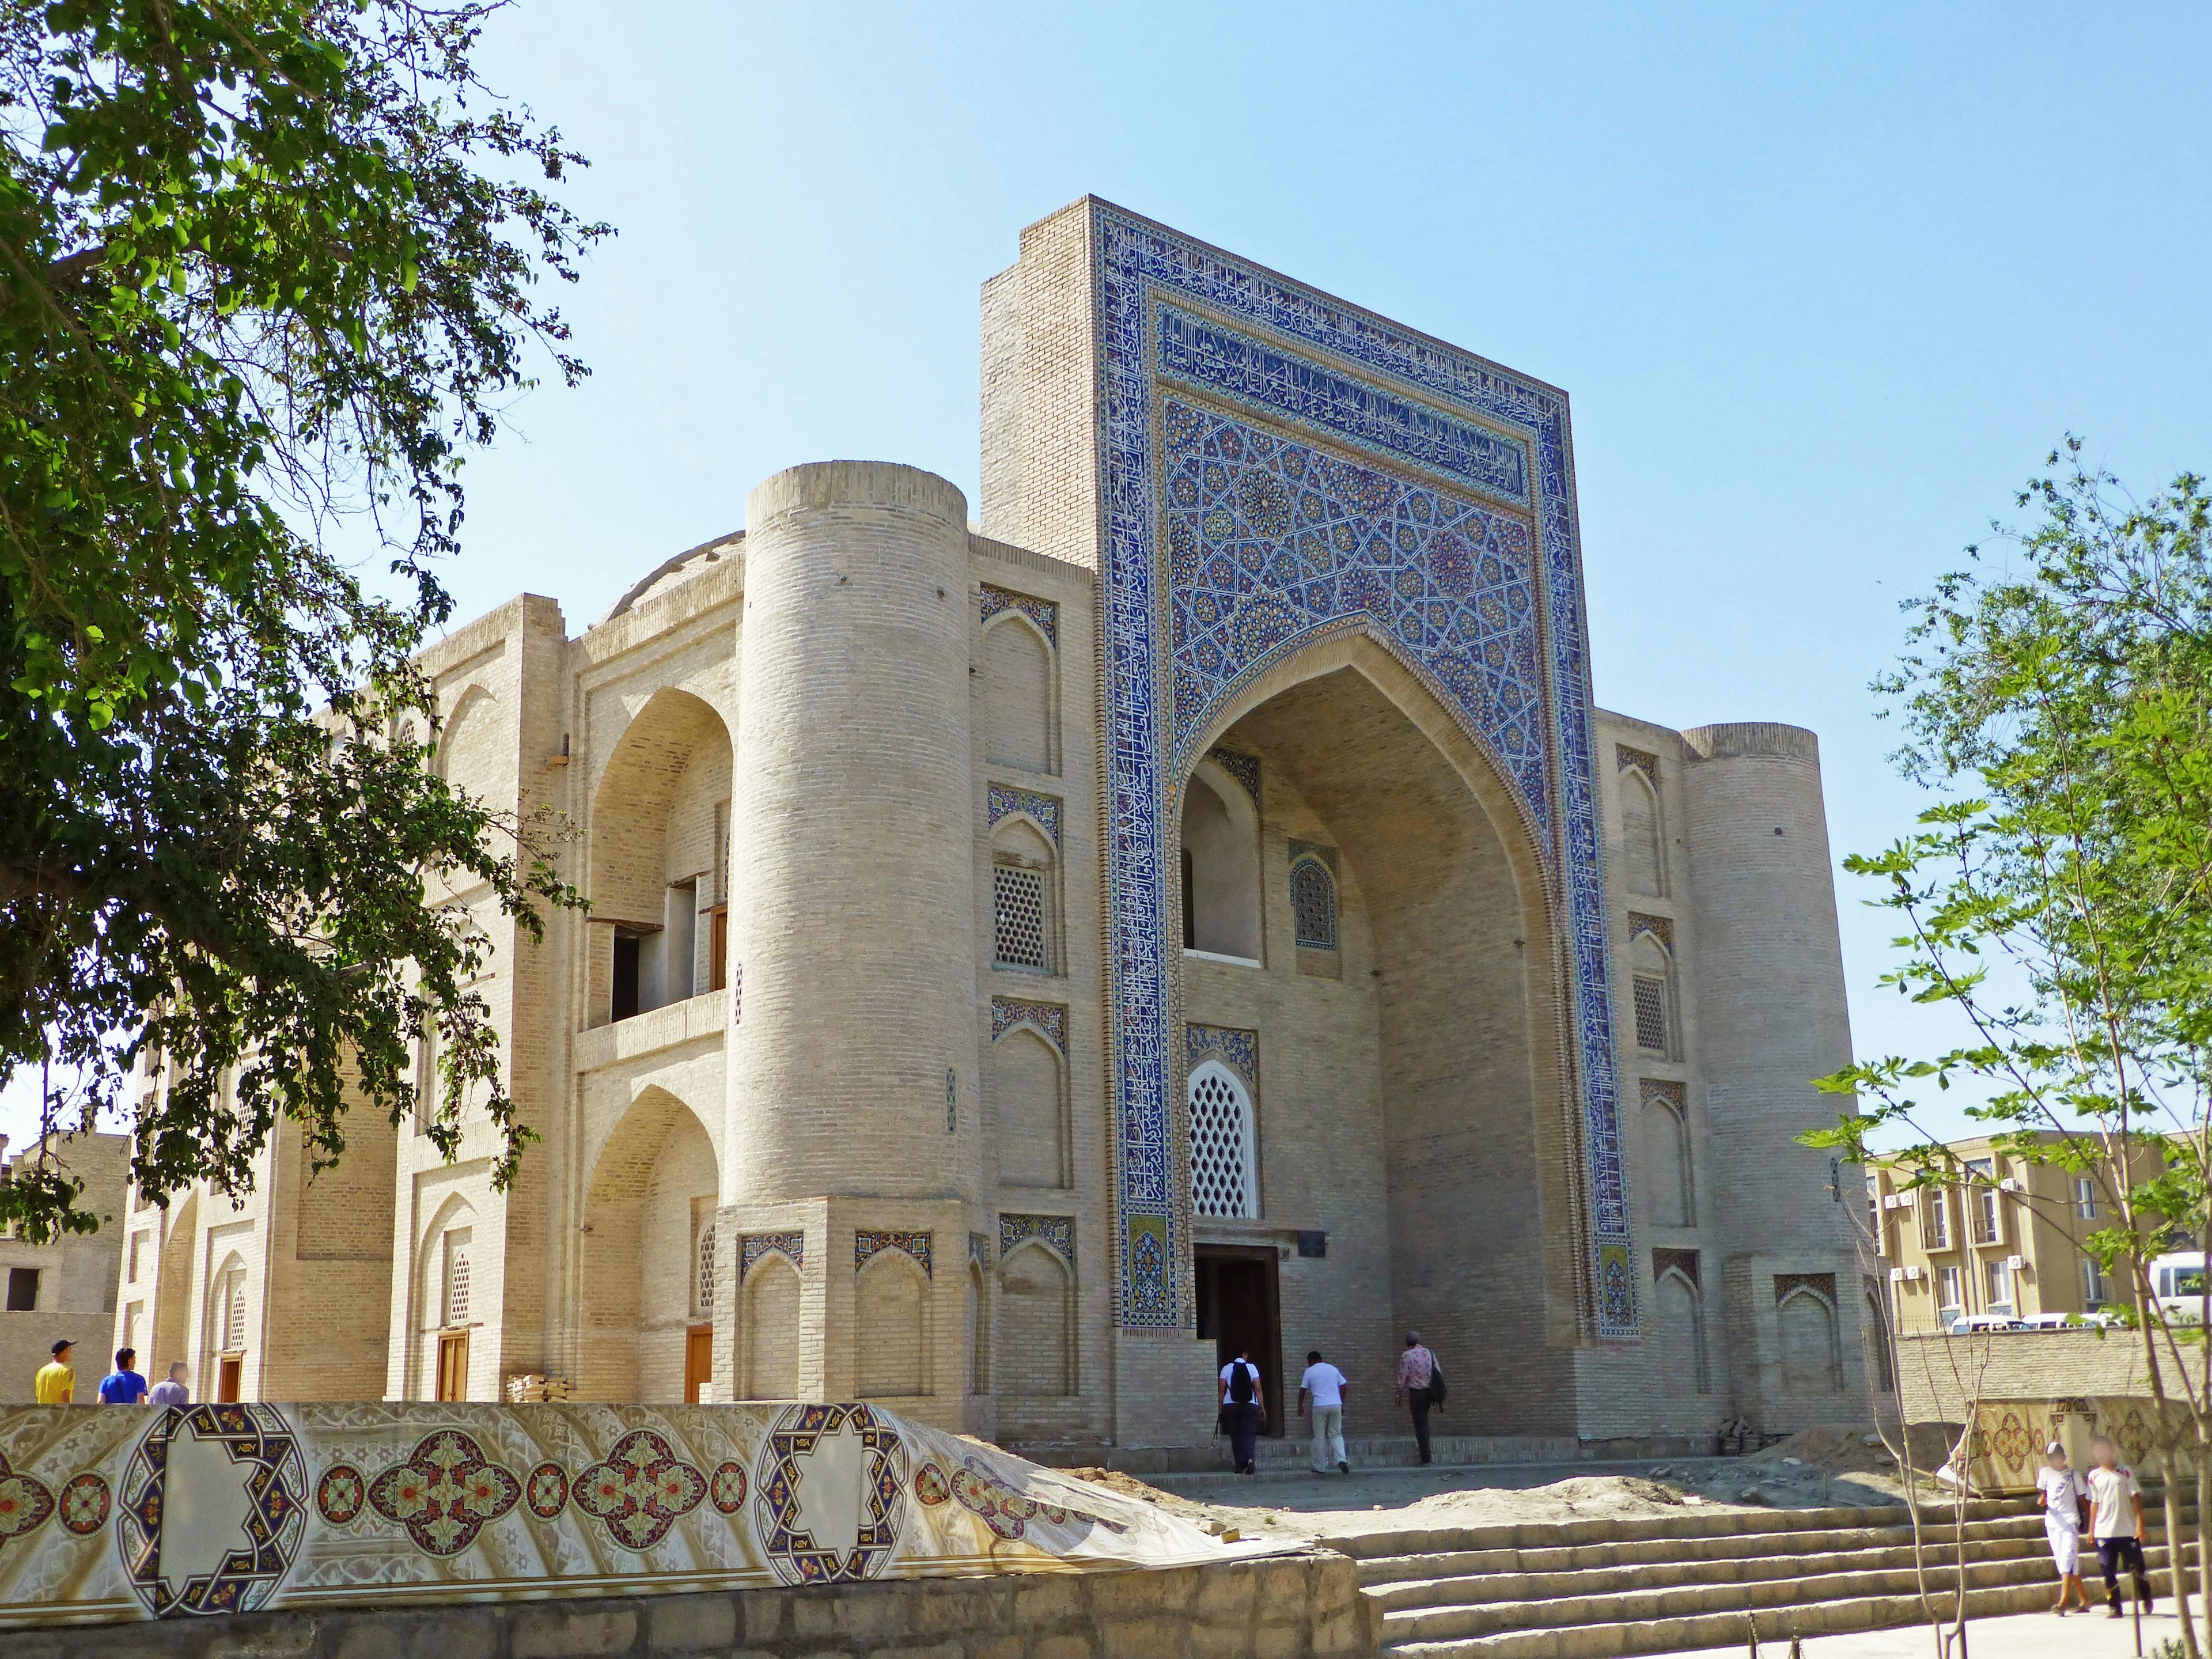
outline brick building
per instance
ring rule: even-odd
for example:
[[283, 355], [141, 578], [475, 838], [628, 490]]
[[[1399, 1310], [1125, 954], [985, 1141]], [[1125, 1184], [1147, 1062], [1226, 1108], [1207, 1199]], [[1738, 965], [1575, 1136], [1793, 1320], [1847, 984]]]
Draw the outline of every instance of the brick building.
[[[2105, 1180], [1998, 1150], [1986, 1136], [1946, 1143], [1966, 1178], [1959, 1182], [1901, 1190], [1911, 1173], [1881, 1164], [1866, 1170], [1870, 1211], [1889, 1278], [1894, 1327], [1902, 1334], [1946, 1330], [1960, 1315], [2026, 1319], [2056, 1313], [2081, 1314], [2136, 1299], [2126, 1285], [2115, 1285], [2081, 1241], [2115, 1223], [2112, 1194]], [[2130, 1149], [2130, 1182], [2154, 1179], [2162, 1164], [2155, 1151], [2137, 1145]], [[2063, 1139], [2053, 1130], [2038, 1137], [2054, 1145]]]
[[1352, 1376], [1351, 1426], [1385, 1432], [1399, 1334], [1418, 1325], [1454, 1377], [1454, 1425], [1490, 1434], [1686, 1441], [1739, 1414], [1777, 1430], [1860, 1414], [1869, 1291], [1826, 1163], [1791, 1138], [1830, 1113], [1807, 1083], [1850, 1058], [1816, 743], [1801, 729], [1747, 723], [1680, 732], [1591, 707], [1565, 395], [1090, 198], [1024, 231], [1019, 261], [984, 288], [981, 501], [910, 467], [846, 461], [792, 469], [752, 490], [744, 529], [669, 559], [574, 635], [554, 600], [526, 595], [456, 631], [428, 656], [443, 701], [445, 774], [503, 808], [568, 814], [567, 871], [592, 903], [528, 948], [485, 906], [512, 1092], [542, 1138], [510, 1192], [490, 1189], [485, 1133], [447, 1165], [420, 1135], [362, 1124], [343, 1165], [311, 1184], [282, 1146], [243, 1210], [186, 1196], [160, 1219], [155, 1357], [190, 1356], [202, 1387], [269, 1397], [496, 1395], [516, 1374], [554, 1373], [590, 1400], [862, 1396], [1005, 1441], [1178, 1445], [1205, 1439], [1223, 1349], [1249, 1344], [1278, 1403], [1316, 1346]]
[[[52, 1342], [67, 1338], [76, 1344], [77, 1400], [89, 1401], [111, 1359], [112, 1348], [137, 1342], [139, 1331], [116, 1297], [125, 1243], [120, 1222], [125, 1200], [129, 1140], [120, 1134], [64, 1135], [56, 1133], [45, 1144], [61, 1169], [84, 1186], [78, 1202], [102, 1221], [99, 1231], [36, 1244], [9, 1230], [0, 1232], [0, 1283], [4, 1283], [4, 1304], [0, 1306], [0, 1403], [31, 1402], [36, 1370], [49, 1361]], [[35, 1144], [10, 1158], [0, 1158], [0, 1182], [11, 1180], [40, 1154]], [[4, 1153], [9, 1138], [0, 1135], [0, 1153]]]

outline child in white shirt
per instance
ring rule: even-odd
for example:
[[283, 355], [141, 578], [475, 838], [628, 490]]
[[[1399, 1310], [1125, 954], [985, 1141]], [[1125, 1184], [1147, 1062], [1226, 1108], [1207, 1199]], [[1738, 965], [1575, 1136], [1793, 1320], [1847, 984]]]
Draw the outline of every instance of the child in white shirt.
[[2148, 1612], [2154, 1601], [2142, 1551], [2145, 1531], [2141, 1491], [2130, 1470], [2119, 1464], [2118, 1447], [2109, 1437], [2100, 1437], [2092, 1443], [2097, 1465], [2087, 1472], [2087, 1485], [2093, 1511], [2092, 1527], [2106, 1587], [2110, 1618], [2122, 1618], [2118, 1578], [2120, 1567], [2126, 1565], [2133, 1576], [2137, 1599], [2143, 1611]]

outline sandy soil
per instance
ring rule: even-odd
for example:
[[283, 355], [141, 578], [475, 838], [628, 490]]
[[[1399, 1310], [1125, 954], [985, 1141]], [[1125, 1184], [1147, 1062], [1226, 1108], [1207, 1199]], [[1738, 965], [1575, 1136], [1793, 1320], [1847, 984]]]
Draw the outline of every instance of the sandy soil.
[[1346, 1476], [1239, 1477], [1221, 1475], [1161, 1477], [1156, 1484], [1098, 1469], [1062, 1470], [1200, 1522], [1235, 1528], [1245, 1536], [1304, 1539], [1431, 1526], [1442, 1528], [1664, 1514], [1698, 1505], [1731, 1509], [1881, 1504], [1898, 1502], [1903, 1487], [1887, 1452], [1861, 1428], [1811, 1429], [1751, 1457], [1663, 1460], [1633, 1463], [1356, 1471]]

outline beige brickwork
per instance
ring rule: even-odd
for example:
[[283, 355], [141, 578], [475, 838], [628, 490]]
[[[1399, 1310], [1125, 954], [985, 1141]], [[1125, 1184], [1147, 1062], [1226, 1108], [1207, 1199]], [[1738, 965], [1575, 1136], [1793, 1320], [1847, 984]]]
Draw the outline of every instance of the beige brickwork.
[[[538, 1139], [509, 1191], [493, 1189], [491, 1127], [473, 1106], [451, 1164], [415, 1126], [362, 1126], [346, 1164], [310, 1183], [295, 1147], [273, 1147], [240, 1204], [196, 1191], [130, 1224], [149, 1237], [116, 1308], [191, 1358], [203, 1391], [233, 1353], [246, 1391], [431, 1393], [441, 1346], [466, 1337], [471, 1398], [542, 1371], [595, 1400], [674, 1401], [700, 1384], [692, 1342], [709, 1331], [712, 1398], [872, 1395], [932, 1421], [1016, 1442], [1189, 1447], [1214, 1419], [1215, 1332], [1121, 1330], [1115, 1310], [1116, 1146], [1108, 999], [1095, 204], [1082, 202], [1036, 225], [983, 295], [981, 525], [944, 479], [889, 462], [834, 461], [777, 473], [748, 498], [746, 527], [667, 559], [574, 636], [553, 601], [526, 595], [456, 630], [425, 656], [447, 722], [437, 759], [448, 778], [519, 821], [559, 814], [554, 858], [592, 908], [553, 915], [535, 945], [477, 890], [432, 895], [469, 906], [493, 948], [479, 993], [502, 1035], [506, 1083]], [[1243, 1130], [1234, 1201], [1193, 1195], [1193, 1129], [1179, 1050], [1172, 1137], [1185, 1237], [1265, 1269], [1279, 1339], [1260, 1358], [1269, 1391], [1286, 1397], [1310, 1347], [1352, 1377], [1347, 1427], [1364, 1436], [1401, 1428], [1390, 1384], [1402, 1332], [1418, 1326], [1454, 1380], [1454, 1427], [1583, 1441], [1695, 1446], [1736, 1414], [1780, 1429], [1863, 1410], [1864, 1289], [1825, 1161], [1793, 1138], [1832, 1112], [1808, 1081], [1849, 1058], [1816, 748], [1794, 727], [1730, 725], [1685, 732], [1601, 712], [1594, 727], [1617, 1004], [1611, 1009], [1643, 1337], [1597, 1342], [1571, 966], [1553, 860], [1499, 764], [1387, 639], [1354, 630], [1318, 640], [1241, 684], [1164, 787], [1191, 861], [1192, 951], [1169, 947], [1175, 1026], [1220, 1032]], [[1019, 887], [1033, 947], [1008, 953], [1006, 921]], [[1309, 916], [1329, 938], [1299, 944], [1293, 871]], [[1200, 1281], [1189, 1255], [1170, 1265], [1187, 1308]], [[318, 1312], [337, 1303], [362, 1312], [337, 1334]], [[1182, 873], [1170, 869], [1167, 915], [1180, 925]]]

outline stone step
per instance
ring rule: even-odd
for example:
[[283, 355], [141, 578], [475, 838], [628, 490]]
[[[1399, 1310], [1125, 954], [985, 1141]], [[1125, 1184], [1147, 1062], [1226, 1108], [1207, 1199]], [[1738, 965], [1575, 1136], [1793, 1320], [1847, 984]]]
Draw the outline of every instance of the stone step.
[[[1724, 1569], [1733, 1563], [1802, 1560], [1853, 1555], [1873, 1558], [1897, 1552], [1911, 1557], [1911, 1534], [1901, 1525], [1880, 1528], [1849, 1528], [1780, 1535], [1761, 1533], [1698, 1539], [1665, 1539], [1540, 1548], [1490, 1550], [1370, 1559], [1357, 1564], [1362, 1588], [1376, 1591], [1399, 1583], [1469, 1579], [1491, 1575], [1532, 1576], [1623, 1570], [1657, 1572], [1710, 1564]], [[1968, 1524], [1963, 1547], [1969, 1562], [2027, 1555], [2041, 1558], [2048, 1550], [2047, 1538], [2039, 1516]], [[1960, 1547], [1954, 1528], [1930, 1527], [1923, 1534], [1923, 1553], [1930, 1562], [1951, 1563]], [[2163, 1543], [2165, 1529], [2154, 1522], [2147, 1528], [2150, 1542]]]
[[[1317, 1540], [1327, 1547], [1362, 1560], [1492, 1550], [1532, 1549], [1669, 1540], [1804, 1534], [1855, 1528], [1903, 1528], [1908, 1524], [1901, 1504], [1874, 1507], [1833, 1506], [1798, 1510], [1724, 1510], [1699, 1507], [1669, 1515], [1569, 1522], [1533, 1522], [1459, 1528], [1429, 1528], [1358, 1534]], [[1966, 1505], [1968, 1526], [2002, 1521], [2040, 1522], [2039, 1514], [2016, 1500], [1977, 1499]], [[1923, 1526], [1954, 1526], [1954, 1510], [1924, 1510]]]
[[[1864, 1595], [1805, 1604], [1784, 1609], [1717, 1611], [1685, 1616], [1503, 1632], [1468, 1638], [1389, 1643], [1388, 1659], [1624, 1659], [1686, 1650], [1747, 1645], [1754, 1628], [1761, 1644], [1803, 1637], [1925, 1624], [1929, 1613], [1917, 1595]], [[1989, 1617], [2045, 1609], [2053, 1598], [2052, 1583], [2048, 1581], [1967, 1591], [1966, 1609], [1971, 1617]], [[1951, 1596], [1942, 1594], [1931, 1598], [1941, 1613], [1950, 1612]]]
[[[1388, 1610], [1529, 1600], [1555, 1600], [1690, 1586], [1745, 1584], [1914, 1570], [1911, 1547], [1891, 1545], [1860, 1550], [1589, 1567], [1559, 1571], [1520, 1571], [1396, 1581], [1367, 1588], [1370, 1598]], [[2050, 1573], [2047, 1543], [2040, 1537], [1966, 1547], [1969, 1570], [2030, 1562], [2037, 1572]], [[1930, 1547], [1923, 1551], [1925, 1567], [1947, 1573], [1955, 1571], [1955, 1551]]]
[[[1719, 1614], [1772, 1614], [1783, 1633], [1807, 1633], [1822, 1626], [1798, 1619], [1803, 1610], [1859, 1601], [1911, 1601], [1921, 1581], [1908, 1560], [1879, 1571], [1808, 1574], [1759, 1581], [1660, 1588], [1385, 1611], [1383, 1644], [1393, 1654], [1417, 1653], [1446, 1643], [1519, 1632], [1538, 1632], [1565, 1638], [1586, 1632], [1628, 1631], [1642, 1626], [1686, 1626]], [[2054, 1583], [2047, 1559], [2024, 1557], [1966, 1568], [1969, 1607], [1980, 1595], [2018, 1589], [2049, 1600]], [[1635, 1653], [1665, 1651], [1666, 1648], [1599, 1645], [1589, 1652]], [[2146, 1553], [2154, 1574], [2166, 1569], [2169, 1556], [2162, 1547]], [[1956, 1585], [1954, 1569], [1932, 1586], [1948, 1595]], [[1584, 1652], [1580, 1646], [1565, 1643], [1559, 1650], [1562, 1655]]]

